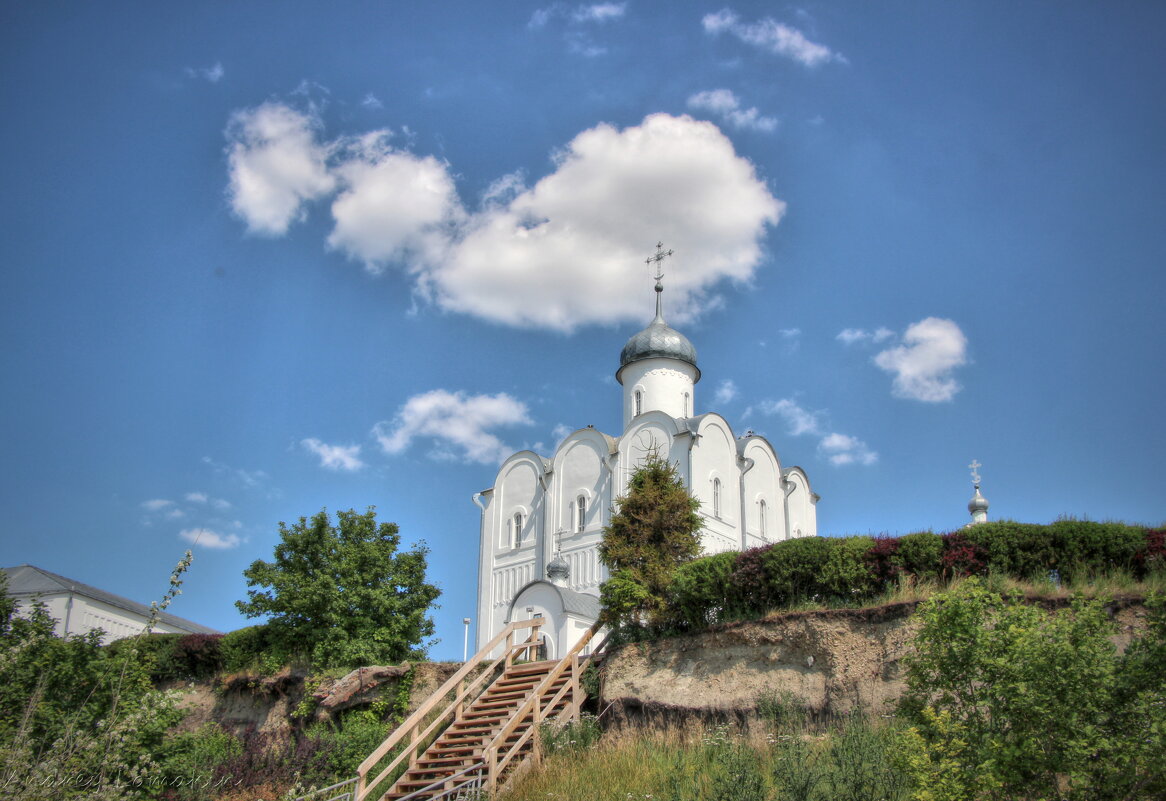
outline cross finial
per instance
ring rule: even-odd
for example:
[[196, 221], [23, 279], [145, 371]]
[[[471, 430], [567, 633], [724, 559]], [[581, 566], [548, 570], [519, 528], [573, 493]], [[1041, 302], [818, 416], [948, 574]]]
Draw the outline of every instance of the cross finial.
[[974, 485], [978, 488], [981, 482], [981, 477], [977, 469], [983, 465], [974, 459], [968, 466], [971, 470], [971, 474], [973, 479]]
[[663, 270], [662, 264], [664, 259], [673, 255], [673, 250], [664, 251], [662, 240], [657, 245], [656, 253], [652, 256], [646, 259], [645, 262], [650, 268], [654, 263], [656, 267], [655, 283], [656, 301], [656, 315], [657, 319], [662, 319], [661, 301]]

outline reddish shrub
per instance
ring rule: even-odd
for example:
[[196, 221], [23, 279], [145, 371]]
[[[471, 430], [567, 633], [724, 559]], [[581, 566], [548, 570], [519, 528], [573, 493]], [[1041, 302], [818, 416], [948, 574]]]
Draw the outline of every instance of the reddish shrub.
[[1146, 531], [1145, 544], [1136, 553], [1134, 557], [1134, 568], [1138, 578], [1144, 578], [1148, 573], [1166, 569], [1166, 529], [1155, 529]]
[[942, 556], [943, 578], [949, 579], [959, 576], [982, 575], [987, 574], [988, 554], [984, 546], [969, 539], [964, 533], [959, 531], [943, 535], [943, 549]]
[[895, 582], [904, 572], [899, 556], [900, 542], [899, 538], [881, 536], [875, 539], [875, 544], [864, 554], [864, 562], [878, 584], [884, 586]]

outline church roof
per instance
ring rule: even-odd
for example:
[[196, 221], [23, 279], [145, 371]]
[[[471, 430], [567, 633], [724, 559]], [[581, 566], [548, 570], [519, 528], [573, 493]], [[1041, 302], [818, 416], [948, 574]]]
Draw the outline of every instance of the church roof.
[[634, 362], [651, 358], [671, 358], [691, 364], [696, 370], [695, 380], [699, 381], [700, 375], [695, 347], [683, 334], [669, 326], [659, 314], [646, 328], [633, 335], [626, 343], [620, 355], [620, 370]]
[[[71, 592], [147, 618], [151, 615], [151, 607], [31, 565], [3, 568], [8, 580], [8, 595], [16, 597], [51, 595]], [[158, 621], [176, 628], [193, 633], [218, 634], [216, 630], [165, 612], [159, 612]]]

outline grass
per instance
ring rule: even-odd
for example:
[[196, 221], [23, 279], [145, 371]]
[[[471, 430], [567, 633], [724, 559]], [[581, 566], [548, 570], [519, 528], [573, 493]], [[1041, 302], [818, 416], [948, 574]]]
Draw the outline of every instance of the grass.
[[509, 801], [684, 801], [695, 798], [704, 801], [786, 801], [903, 801], [909, 795], [908, 781], [899, 766], [900, 733], [895, 724], [873, 718], [849, 717], [813, 726], [807, 714], [788, 698], [776, 696], [759, 702], [760, 723], [744, 731], [724, 725], [712, 728], [647, 727], [612, 730], [589, 744], [549, 752], [540, 768], [525, 775], [506, 797]]

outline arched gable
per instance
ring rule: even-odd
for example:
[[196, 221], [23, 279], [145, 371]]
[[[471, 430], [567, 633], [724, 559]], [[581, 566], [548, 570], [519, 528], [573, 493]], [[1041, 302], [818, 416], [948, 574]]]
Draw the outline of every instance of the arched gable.
[[687, 421], [693, 429], [692, 434], [690, 491], [701, 503], [701, 511], [705, 525], [702, 537], [705, 553], [713, 553], [740, 548], [740, 509], [741, 478], [737, 447], [730, 423], [718, 414], [707, 413]]
[[[578, 534], [581, 521], [585, 532], [603, 525], [602, 510], [610, 506], [610, 472], [608, 468], [610, 456], [618, 449], [614, 439], [592, 428], [584, 428], [576, 431], [564, 439], [557, 449], [552, 461], [554, 482], [554, 529], [570, 536]], [[583, 521], [579, 520], [578, 499], [581, 495], [585, 498]]]
[[781, 469], [780, 460], [774, 448], [765, 438], [757, 435], [750, 435], [738, 441], [739, 451], [744, 462], [742, 481], [743, 489], [744, 547], [748, 548], [786, 539], [786, 524], [784, 496], [781, 486]]
[[[520, 550], [533, 549], [539, 537], [542, 508], [542, 491], [540, 479], [546, 468], [544, 460], [532, 451], [521, 451], [508, 458], [500, 468], [494, 489], [494, 517], [495, 547], [500, 550]], [[521, 528], [516, 527], [516, 515], [521, 515]]]
[[782, 470], [786, 497], [785, 501], [788, 521], [788, 537], [813, 536], [817, 534], [816, 515], [816, 504], [819, 496], [813, 492], [805, 472], [798, 465]]
[[616, 495], [623, 494], [631, 475], [650, 453], [655, 452], [661, 457], [678, 465], [683, 477], [687, 475], [687, 448], [678, 443], [678, 436], [684, 432], [676, 419], [661, 411], [649, 411], [636, 418], [626, 429], [618, 444], [620, 473]]

